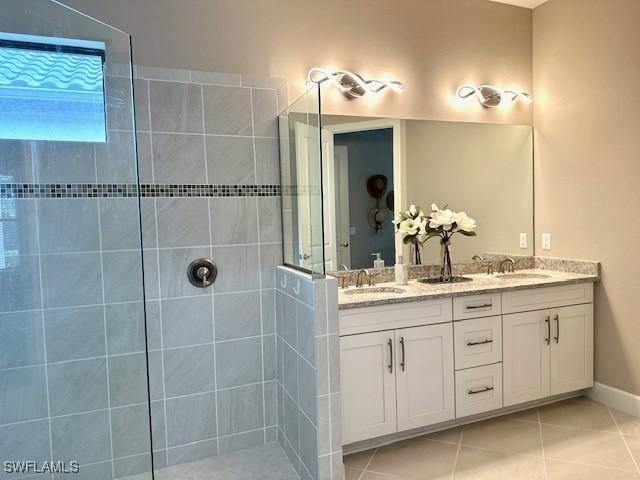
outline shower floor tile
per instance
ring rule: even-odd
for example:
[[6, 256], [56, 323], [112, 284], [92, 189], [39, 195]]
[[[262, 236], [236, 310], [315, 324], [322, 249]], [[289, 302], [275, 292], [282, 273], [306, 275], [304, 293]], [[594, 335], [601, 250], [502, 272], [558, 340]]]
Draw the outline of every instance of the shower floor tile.
[[[299, 477], [280, 446], [276, 442], [265, 445], [239, 451], [217, 457], [177, 465], [157, 470], [155, 476], [155, 480], [299, 480]], [[127, 477], [120, 480], [148, 480], [150, 475]]]

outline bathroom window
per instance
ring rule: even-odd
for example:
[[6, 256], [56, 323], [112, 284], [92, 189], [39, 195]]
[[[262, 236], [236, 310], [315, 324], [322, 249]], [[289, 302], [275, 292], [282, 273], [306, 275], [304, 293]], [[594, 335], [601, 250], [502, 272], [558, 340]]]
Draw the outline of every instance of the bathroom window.
[[105, 94], [104, 89], [104, 43], [98, 42], [0, 33], [0, 139], [100, 142], [106, 142]]

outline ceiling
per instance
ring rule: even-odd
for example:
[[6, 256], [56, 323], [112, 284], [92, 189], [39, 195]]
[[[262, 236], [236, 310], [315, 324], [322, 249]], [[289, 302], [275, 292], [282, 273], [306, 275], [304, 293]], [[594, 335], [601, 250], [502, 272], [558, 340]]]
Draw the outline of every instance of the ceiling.
[[549, 0], [489, 0], [495, 2], [513, 5], [532, 9], [544, 3]]

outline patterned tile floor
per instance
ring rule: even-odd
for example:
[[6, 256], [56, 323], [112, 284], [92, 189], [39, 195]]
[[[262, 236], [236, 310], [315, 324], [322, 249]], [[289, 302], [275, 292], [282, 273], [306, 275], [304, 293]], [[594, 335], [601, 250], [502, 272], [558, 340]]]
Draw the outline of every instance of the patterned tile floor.
[[640, 418], [632, 417], [581, 396], [551, 405], [440, 432], [345, 457], [346, 475], [345, 480], [533, 480], [640, 480]]

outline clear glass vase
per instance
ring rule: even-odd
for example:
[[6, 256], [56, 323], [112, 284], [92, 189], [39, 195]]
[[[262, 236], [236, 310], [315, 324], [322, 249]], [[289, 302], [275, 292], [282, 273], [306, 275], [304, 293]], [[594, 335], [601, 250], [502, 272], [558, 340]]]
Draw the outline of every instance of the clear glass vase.
[[410, 245], [410, 260], [413, 265], [422, 265], [422, 255], [421, 248], [422, 250], [422, 245], [417, 238], [412, 241]]
[[444, 238], [440, 240], [441, 248], [441, 282], [449, 282], [453, 281], [453, 272], [451, 254], [451, 247], [449, 238]]

